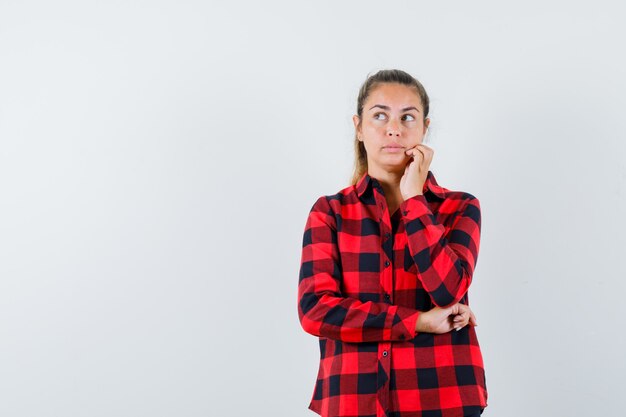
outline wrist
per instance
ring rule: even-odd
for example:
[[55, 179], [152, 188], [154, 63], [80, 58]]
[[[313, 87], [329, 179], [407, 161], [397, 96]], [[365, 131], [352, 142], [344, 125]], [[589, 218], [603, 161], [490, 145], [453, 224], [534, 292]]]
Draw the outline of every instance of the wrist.
[[417, 333], [424, 332], [430, 332], [430, 329], [427, 318], [426, 311], [421, 311], [416, 322], [416, 324], [415, 329]]
[[422, 191], [418, 192], [409, 193], [405, 195], [403, 195], [403, 199], [405, 200], [409, 200], [408, 199], [418, 195], [423, 195]]

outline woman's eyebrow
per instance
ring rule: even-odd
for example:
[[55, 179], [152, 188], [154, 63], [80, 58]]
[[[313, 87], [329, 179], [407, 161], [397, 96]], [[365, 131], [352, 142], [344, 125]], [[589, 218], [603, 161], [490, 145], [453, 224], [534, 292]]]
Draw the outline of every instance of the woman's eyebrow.
[[[370, 108], [370, 110], [374, 108], [375, 107], [379, 107], [385, 110], [390, 110], [390, 107], [385, 105], [377, 104]], [[416, 107], [412, 106], [404, 108], [400, 111], [416, 110], [419, 114], [419, 110]]]

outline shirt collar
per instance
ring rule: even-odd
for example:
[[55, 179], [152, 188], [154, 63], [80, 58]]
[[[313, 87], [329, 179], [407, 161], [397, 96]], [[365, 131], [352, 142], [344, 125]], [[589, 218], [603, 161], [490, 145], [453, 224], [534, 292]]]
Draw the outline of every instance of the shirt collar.
[[[367, 189], [371, 187], [376, 187], [382, 189], [379, 182], [375, 177], [371, 177], [366, 171], [360, 178], [357, 182], [356, 187], [357, 194], [360, 198], [364, 194]], [[438, 197], [445, 198], [446, 193], [444, 188], [439, 186], [432, 171], [429, 169], [427, 176], [424, 186], [423, 190], [423, 194], [429, 191]]]

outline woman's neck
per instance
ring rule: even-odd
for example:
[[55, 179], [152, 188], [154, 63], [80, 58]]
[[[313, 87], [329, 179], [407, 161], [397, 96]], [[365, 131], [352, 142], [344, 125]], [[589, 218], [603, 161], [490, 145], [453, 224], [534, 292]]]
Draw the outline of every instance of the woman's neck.
[[403, 173], [384, 171], [378, 172], [367, 172], [370, 176], [377, 179], [383, 189], [384, 194], [389, 208], [390, 214], [393, 214], [399, 206], [404, 200], [401, 194], [400, 187], [400, 183]]

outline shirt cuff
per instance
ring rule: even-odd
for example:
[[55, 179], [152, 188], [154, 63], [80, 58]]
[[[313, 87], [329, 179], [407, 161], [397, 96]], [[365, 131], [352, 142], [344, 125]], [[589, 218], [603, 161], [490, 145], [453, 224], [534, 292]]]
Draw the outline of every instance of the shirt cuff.
[[419, 194], [409, 198], [405, 200], [400, 204], [400, 208], [402, 213], [406, 218], [411, 219], [417, 218], [426, 215], [432, 215], [428, 202], [423, 194]]
[[417, 335], [416, 326], [418, 318], [422, 311], [418, 311], [406, 307], [398, 306], [394, 306], [397, 308], [392, 329], [392, 339], [397, 340], [404, 341], [412, 339]]

